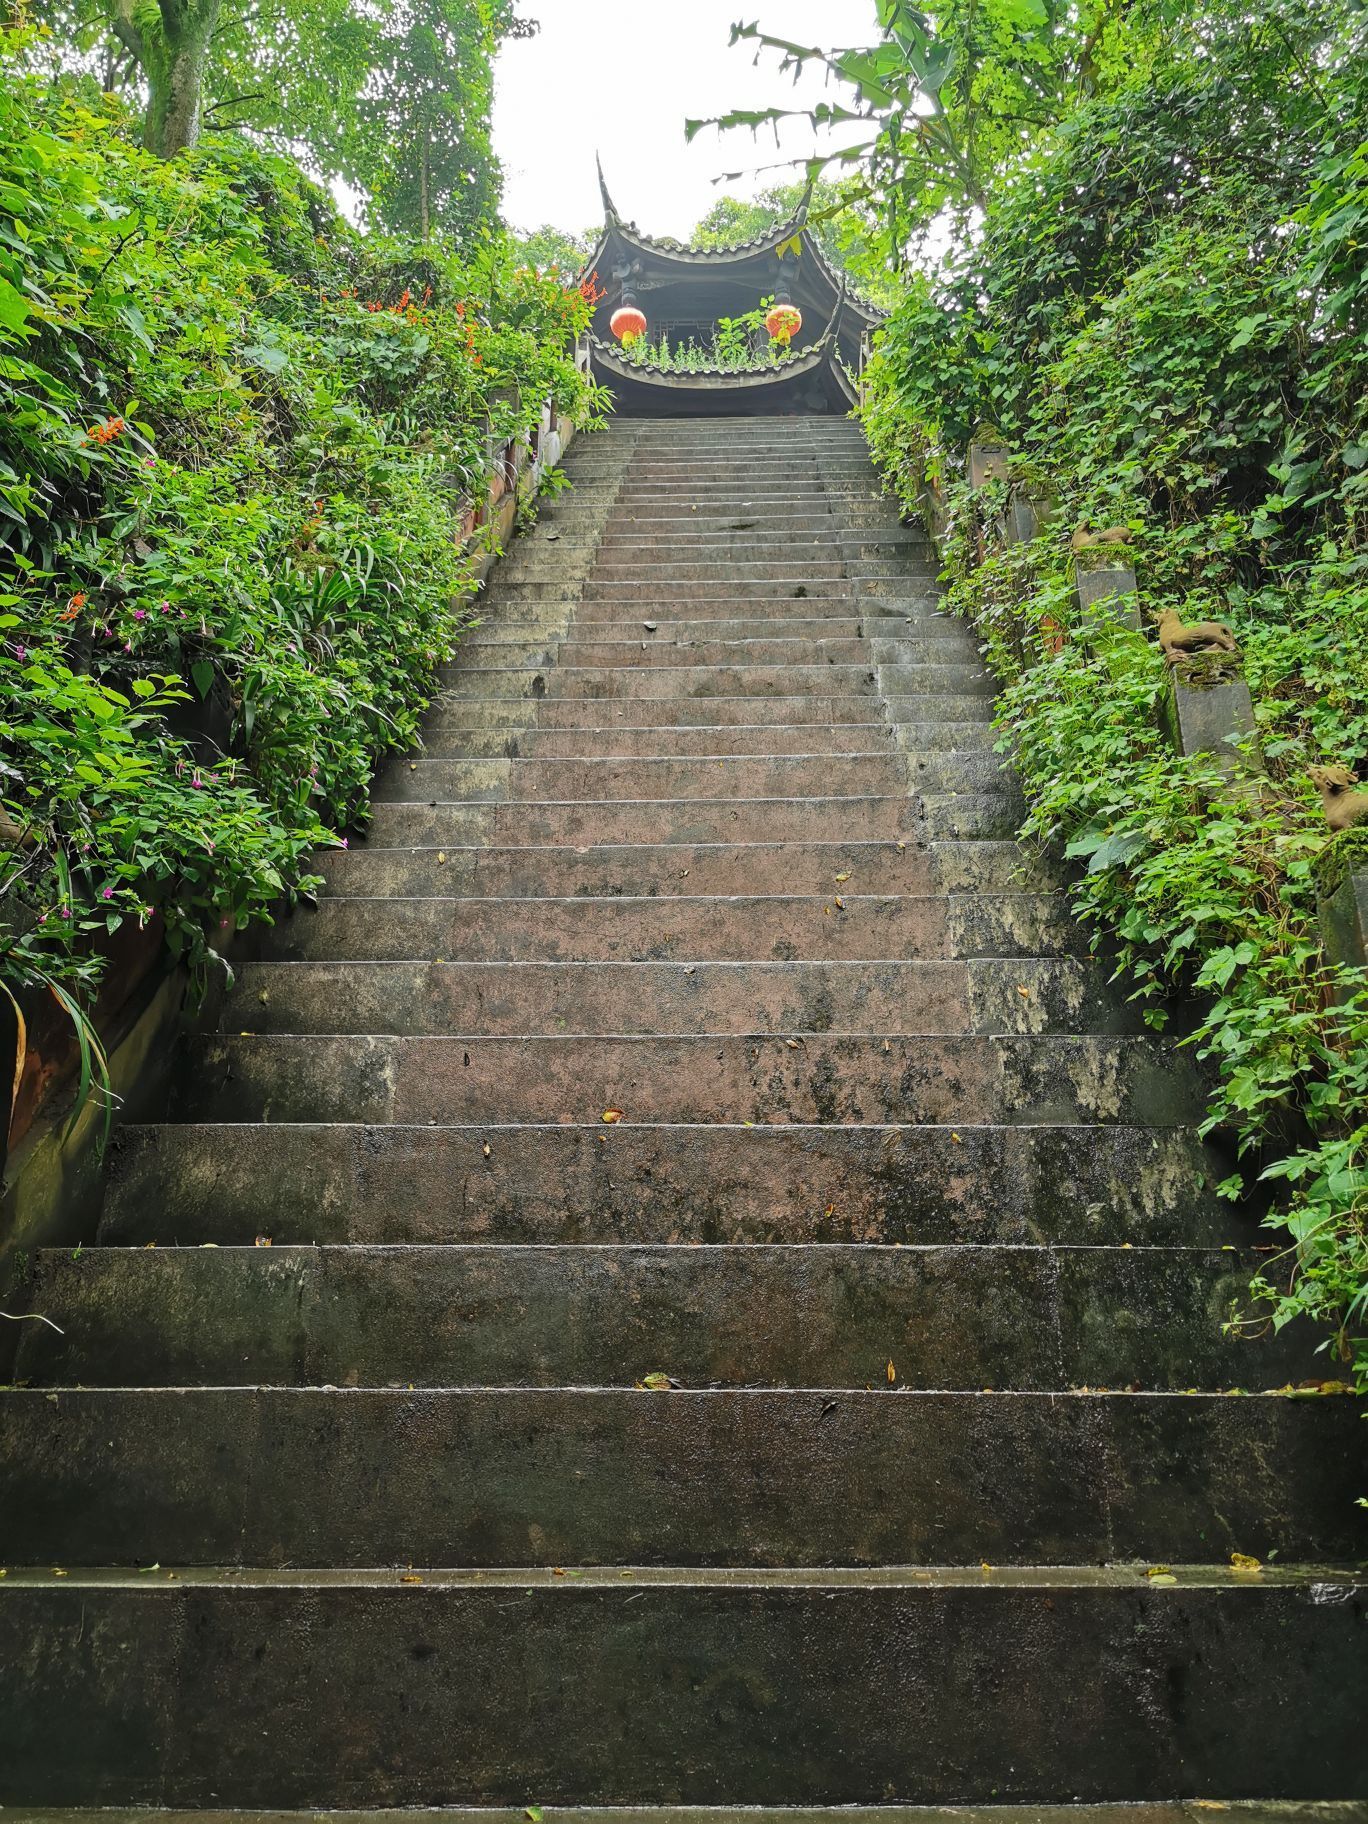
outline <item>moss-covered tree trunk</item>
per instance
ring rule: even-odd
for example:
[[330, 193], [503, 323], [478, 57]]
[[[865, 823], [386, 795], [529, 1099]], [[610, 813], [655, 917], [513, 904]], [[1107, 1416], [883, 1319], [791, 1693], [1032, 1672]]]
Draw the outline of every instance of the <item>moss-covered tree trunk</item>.
[[221, 0], [111, 0], [111, 18], [118, 37], [138, 60], [148, 84], [149, 97], [144, 127], [144, 144], [154, 153], [166, 159], [193, 145], [199, 136], [205, 68], [209, 47], [221, 8]]

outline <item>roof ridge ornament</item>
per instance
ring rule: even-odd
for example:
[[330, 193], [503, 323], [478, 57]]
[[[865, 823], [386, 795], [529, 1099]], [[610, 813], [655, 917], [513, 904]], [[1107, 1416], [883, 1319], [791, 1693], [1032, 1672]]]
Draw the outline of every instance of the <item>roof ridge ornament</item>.
[[620, 223], [623, 219], [616, 208], [607, 186], [600, 154], [596, 153], [596, 165], [601, 197], [606, 219], [609, 223], [616, 222]]

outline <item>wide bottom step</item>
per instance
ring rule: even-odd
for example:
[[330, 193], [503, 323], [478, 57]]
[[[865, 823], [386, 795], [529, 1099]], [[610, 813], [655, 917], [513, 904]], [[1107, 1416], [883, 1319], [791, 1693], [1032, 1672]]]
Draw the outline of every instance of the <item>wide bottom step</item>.
[[1368, 1804], [1352, 1801], [1202, 1801], [1151, 1804], [947, 1807], [890, 1806], [819, 1808], [729, 1806], [713, 1807], [573, 1807], [529, 1805], [510, 1808], [455, 1808], [337, 1812], [108, 1810], [25, 1811], [26, 1824], [528, 1824], [528, 1819], [540, 1824], [1216, 1824], [1212, 1812], [1228, 1813], [1225, 1824], [1368, 1824]]
[[241, 1808], [454, 1805], [791, 1805], [1102, 1802], [1167, 1798], [1368, 1798], [1362, 1738], [1368, 1683], [1362, 1640], [1366, 1584], [1348, 1574], [1302, 1568], [1246, 1573], [1180, 1568], [1159, 1573], [1079, 1568], [774, 1572], [648, 1570], [335, 1573], [169, 1571], [11, 1572], [0, 1588], [0, 1662], [15, 1670], [0, 1717], [0, 1764], [10, 1805], [216, 1805], [227, 1791]]

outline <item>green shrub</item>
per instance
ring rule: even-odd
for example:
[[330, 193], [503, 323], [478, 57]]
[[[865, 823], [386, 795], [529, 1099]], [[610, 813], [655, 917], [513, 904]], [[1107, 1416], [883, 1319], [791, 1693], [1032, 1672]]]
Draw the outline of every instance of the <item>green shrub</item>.
[[[886, 329], [868, 377], [864, 421], [892, 487], [914, 509], [928, 478], [945, 484], [950, 605], [973, 620], [1003, 688], [997, 721], [1020, 769], [1030, 806], [1024, 830], [1080, 863], [1075, 909], [1118, 950], [1121, 973], [1157, 1027], [1172, 989], [1200, 991], [1201, 1022], [1188, 1040], [1211, 1072], [1210, 1128], [1228, 1132], [1251, 1167], [1291, 1187], [1290, 1246], [1256, 1281], [1257, 1309], [1277, 1324], [1308, 1314], [1330, 1329], [1335, 1352], [1368, 1384], [1368, 971], [1330, 971], [1320, 945], [1317, 876], [1329, 839], [1307, 767], [1368, 758], [1368, 308], [1368, 90], [1361, 18], [1329, 6], [1319, 79], [1310, 90], [1269, 56], [1257, 25], [1217, 18], [1207, 59], [1161, 69], [1080, 108], [1036, 146], [988, 203], [981, 236], [946, 281], [916, 281]], [[1072, 592], [1070, 538], [1078, 527], [1128, 526], [1145, 612], [1229, 620], [1242, 648], [1270, 784], [1260, 800], [1231, 802], [1209, 760], [1177, 757], [1159, 731], [1164, 665], [1152, 638], [1086, 626]], [[1001, 428], [1021, 484], [1056, 497], [1052, 528], [1027, 546], [995, 545], [1002, 486], [971, 493], [961, 482], [964, 444], [980, 423]]]
[[221, 921], [260, 919], [310, 885], [309, 850], [365, 818], [372, 767], [383, 752], [408, 745], [471, 610], [472, 581], [457, 535], [463, 507], [484, 489], [489, 435], [506, 438], [550, 396], [564, 413], [589, 422], [599, 403], [572, 358], [589, 310], [579, 293], [516, 266], [499, 232], [464, 264], [433, 242], [416, 247], [359, 236], [294, 165], [233, 139], [166, 163], [139, 150], [114, 106], [18, 70], [16, 38], [0, 96], [0, 820], [0, 885], [29, 907], [31, 927], [0, 951], [0, 980], [93, 980], [91, 933], [161, 914], [173, 946], [199, 966]]

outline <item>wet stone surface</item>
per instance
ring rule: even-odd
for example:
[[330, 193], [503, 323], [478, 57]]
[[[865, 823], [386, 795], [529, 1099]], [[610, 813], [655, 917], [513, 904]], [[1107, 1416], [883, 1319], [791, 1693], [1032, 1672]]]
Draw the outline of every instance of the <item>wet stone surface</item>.
[[424, 721], [424, 746], [386, 762], [368, 835], [320, 858], [323, 891], [240, 957], [219, 1029], [189, 1035], [168, 1107], [115, 1135], [98, 1245], [34, 1260], [14, 1385], [0, 1392], [0, 1808], [30, 1824], [121, 1824], [532, 1818], [592, 1824], [1207, 1824], [1367, 1824], [1366, 1798], [1362, 1419], [1302, 1338], [1229, 1327], [1268, 1243], [1259, 1205], [1216, 1196], [1232, 1164], [1198, 1135], [1204, 1100], [1188, 1052], [1143, 1031], [1072, 919], [1058, 857], [1016, 841], [1022, 808], [972, 633], [942, 613], [934, 554], [883, 493], [850, 421], [623, 419], [570, 452], [571, 480], [496, 575]]

